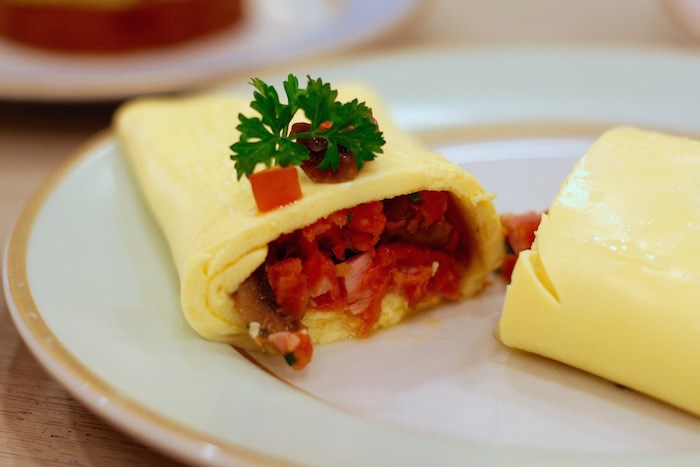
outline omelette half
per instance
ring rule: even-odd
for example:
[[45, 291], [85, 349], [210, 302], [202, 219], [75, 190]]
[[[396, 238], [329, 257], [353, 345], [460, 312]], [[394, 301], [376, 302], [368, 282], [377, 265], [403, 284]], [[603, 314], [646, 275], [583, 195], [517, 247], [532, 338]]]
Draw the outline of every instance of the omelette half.
[[[504, 251], [500, 223], [491, 198], [475, 178], [440, 155], [429, 150], [393, 125], [377, 97], [362, 86], [338, 87], [339, 99], [356, 99], [369, 105], [386, 141], [382, 154], [364, 166], [355, 179], [338, 183], [314, 183], [300, 169], [301, 200], [262, 214], [257, 209], [248, 179], [237, 179], [228, 147], [240, 137], [235, 123], [237, 114], [251, 115], [249, 102], [231, 95], [203, 95], [180, 98], [147, 98], [126, 103], [116, 114], [115, 124], [121, 146], [136, 179], [168, 243], [180, 280], [182, 309], [189, 324], [204, 338], [250, 349], [270, 350], [270, 346], [261, 345], [261, 337], [273, 338], [268, 317], [257, 318], [244, 309], [252, 301], [266, 302], [279, 315], [293, 315], [299, 322], [293, 330], [299, 335], [308, 335], [311, 343], [327, 343], [350, 337], [366, 337], [375, 330], [395, 324], [414, 311], [443, 301], [472, 296], [484, 287], [489, 273], [499, 266]], [[285, 271], [285, 264], [292, 266], [280, 282], [303, 279], [304, 308], [288, 311], [279, 309], [285, 293], [268, 293], [275, 268]], [[298, 344], [289, 339], [271, 348], [286, 356], [283, 347]], [[256, 277], [251, 290], [242, 290]]]
[[608, 131], [595, 142], [572, 170], [549, 209], [543, 216], [532, 248], [520, 253], [507, 291], [499, 329], [500, 340], [508, 346], [540, 354], [571, 365], [700, 415], [700, 224], [700, 141], [634, 128], [620, 127]]

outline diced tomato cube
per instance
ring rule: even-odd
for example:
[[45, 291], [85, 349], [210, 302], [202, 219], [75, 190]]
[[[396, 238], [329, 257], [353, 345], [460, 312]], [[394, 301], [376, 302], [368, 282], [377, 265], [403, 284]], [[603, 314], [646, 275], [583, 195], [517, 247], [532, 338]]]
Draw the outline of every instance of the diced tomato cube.
[[362, 204], [348, 210], [348, 217], [349, 219], [348, 228], [357, 232], [365, 232], [372, 235], [374, 243], [378, 241], [381, 234], [384, 230], [386, 221], [383, 211], [383, 206], [381, 202], [377, 201]]
[[300, 199], [302, 195], [299, 182], [297, 169], [292, 166], [282, 168], [278, 167], [270, 168], [251, 174], [249, 179], [256, 204], [260, 212], [266, 212], [291, 203]]
[[417, 267], [396, 269], [392, 275], [392, 282], [394, 286], [404, 294], [407, 299], [412, 306], [420, 302], [426, 295], [428, 291], [428, 287], [432, 274], [432, 270], [430, 266], [419, 266]]
[[429, 226], [441, 220], [443, 220], [448, 207], [449, 196], [446, 192], [426, 191], [420, 191], [420, 212], [422, 219], [422, 223]]
[[340, 293], [340, 289], [336, 272], [336, 267], [332, 260], [323, 254], [318, 249], [316, 252], [308, 257], [303, 263], [303, 272], [306, 278], [310, 298], [314, 298], [330, 292], [330, 298], [337, 298]]
[[536, 232], [539, 226], [541, 219], [541, 213], [532, 211], [520, 214], [507, 214], [500, 216], [505, 238], [512, 250], [516, 253], [530, 248], [535, 239]]
[[505, 280], [510, 282], [513, 270], [516, 262], [521, 251], [531, 248], [536, 236], [536, 232], [541, 221], [542, 214], [534, 211], [530, 211], [520, 214], [505, 214], [500, 217], [506, 245], [512, 251], [507, 251], [501, 266], [500, 271]]
[[301, 318], [306, 310], [309, 299], [309, 295], [306, 278], [302, 273], [303, 268], [301, 259], [297, 258], [289, 258], [282, 261], [266, 265], [266, 271], [268, 280], [274, 292], [276, 303], [286, 312], [291, 316], [295, 318]]

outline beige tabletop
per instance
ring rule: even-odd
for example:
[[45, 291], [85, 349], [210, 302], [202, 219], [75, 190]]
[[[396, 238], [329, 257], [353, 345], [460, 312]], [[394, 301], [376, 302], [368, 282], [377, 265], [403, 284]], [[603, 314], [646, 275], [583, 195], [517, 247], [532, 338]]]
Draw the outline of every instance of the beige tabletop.
[[[352, 58], [366, 54], [418, 47], [471, 46], [489, 44], [570, 44], [680, 48], [694, 48], [696, 44], [677, 29], [656, 0], [534, 0], [528, 1], [492, 0], [444, 1], [426, 2], [412, 18], [390, 34], [353, 49], [327, 55], [313, 60]], [[111, 427], [72, 398], [61, 385], [47, 374], [22, 341], [13, 324], [3, 297], [0, 301], [0, 465], [172, 465], [176, 462]], [[0, 240], [3, 244], [9, 237], [14, 221], [31, 195], [43, 181], [92, 135], [108, 127], [116, 104], [94, 103], [78, 104], [0, 101]]]

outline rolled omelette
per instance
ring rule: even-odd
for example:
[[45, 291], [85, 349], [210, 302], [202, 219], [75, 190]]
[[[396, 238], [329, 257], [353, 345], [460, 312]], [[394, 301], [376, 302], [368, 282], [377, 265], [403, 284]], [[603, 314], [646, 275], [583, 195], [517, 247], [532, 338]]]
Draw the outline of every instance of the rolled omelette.
[[[468, 253], [463, 260], [463, 273], [459, 281], [459, 293], [465, 297], [473, 295], [485, 286], [489, 273], [500, 265], [503, 250], [499, 219], [492, 202], [493, 194], [485, 191], [475, 178], [442, 156], [429, 150], [394, 125], [376, 96], [363, 86], [338, 87], [339, 99], [364, 101], [372, 110], [386, 141], [383, 154], [365, 165], [354, 180], [338, 183], [314, 183], [299, 169], [302, 198], [291, 204], [266, 213], [258, 213], [248, 179], [237, 180], [228, 147], [239, 138], [235, 120], [239, 113], [252, 116], [248, 101], [232, 95], [203, 95], [175, 98], [146, 98], [127, 103], [116, 112], [115, 125], [121, 146], [140, 188], [168, 243], [180, 281], [182, 310], [189, 324], [204, 338], [255, 350], [248, 323], [242, 320], [234, 298], [239, 286], [266, 261], [269, 244], [282, 236], [311, 224], [335, 212], [365, 203], [428, 190], [449, 192], [461, 220], [462, 237]], [[326, 343], [358, 335], [361, 325], [353, 314], [343, 310], [307, 309], [302, 320], [314, 343]], [[414, 309], [406, 298], [390, 292], [381, 302], [381, 314], [372, 329], [389, 326], [398, 322]]]
[[700, 240], [700, 141], [632, 128], [622, 127], [610, 130], [599, 138], [572, 170], [540, 224], [531, 250], [520, 252], [506, 296], [498, 331], [501, 341], [508, 346], [539, 354], [568, 364], [700, 415]]

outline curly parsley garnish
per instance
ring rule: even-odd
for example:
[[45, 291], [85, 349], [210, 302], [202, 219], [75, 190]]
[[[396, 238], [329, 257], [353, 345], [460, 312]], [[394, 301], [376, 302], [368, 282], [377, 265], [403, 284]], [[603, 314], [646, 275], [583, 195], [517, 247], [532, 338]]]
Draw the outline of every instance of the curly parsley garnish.
[[[355, 158], [359, 170], [365, 162], [373, 160], [380, 153], [385, 142], [367, 105], [355, 99], [342, 104], [336, 100], [338, 92], [320, 79], [313, 80], [309, 75], [306, 89], [300, 88], [298, 79], [291, 73], [283, 84], [287, 100], [287, 104], [281, 103], [276, 89], [257, 78], [253, 78], [250, 84], [256, 88], [251, 106], [261, 116], [249, 118], [242, 114], [238, 115], [240, 139], [230, 147], [238, 179], [252, 174], [257, 164], [261, 163], [269, 167], [276, 165], [283, 167], [300, 164], [309, 158], [309, 149], [296, 141], [303, 138], [320, 138], [327, 141], [326, 153], [319, 165], [320, 169], [337, 171], [340, 163], [339, 145], [349, 150]], [[298, 110], [302, 110], [310, 124], [310, 130], [290, 135], [290, 124]]]

